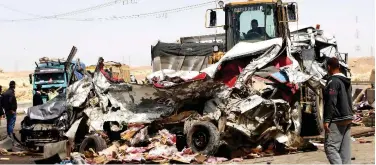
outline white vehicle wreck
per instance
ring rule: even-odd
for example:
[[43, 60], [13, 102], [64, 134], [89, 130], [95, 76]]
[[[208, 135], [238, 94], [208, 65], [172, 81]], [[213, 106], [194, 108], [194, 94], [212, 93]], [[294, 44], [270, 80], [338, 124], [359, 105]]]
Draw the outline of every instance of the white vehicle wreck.
[[[304, 28], [289, 32], [288, 22], [294, 22], [296, 17], [296, 4], [270, 0], [269, 2], [255, 0], [246, 2], [234, 2], [227, 4], [224, 8], [226, 15], [226, 49], [229, 50], [218, 62], [200, 71], [182, 70], [172, 71], [168, 68], [162, 69], [147, 76], [150, 81], [154, 81], [154, 85], [159, 92], [170, 98], [184, 110], [184, 104], [196, 99], [196, 106], [188, 107], [202, 114], [185, 122], [185, 131], [188, 145], [193, 151], [211, 155], [216, 153], [221, 144], [225, 144], [234, 149], [246, 145], [257, 145], [271, 140], [275, 140], [288, 147], [299, 147], [300, 136], [309, 136], [318, 135], [322, 132], [323, 102], [322, 90], [326, 82], [326, 60], [330, 57], [335, 57], [339, 59], [342, 67], [342, 71], [345, 75], [350, 76], [347, 66], [347, 54], [339, 53], [336, 41], [325, 36], [322, 30], [311, 27]], [[260, 20], [268, 19], [272, 22], [264, 22], [260, 28], [267, 28], [268, 24], [274, 29], [267, 29], [265, 34], [250, 33], [253, 35], [244, 34], [238, 24], [253, 22], [240, 17], [258, 13], [262, 13]], [[215, 9], [212, 9], [210, 22], [214, 22], [211, 26], [216, 27]], [[326, 51], [329, 47], [332, 51]], [[166, 67], [171, 65], [165, 63]], [[161, 52], [170, 52], [166, 50]]]
[[[323, 104], [322, 90], [326, 82], [326, 58], [335, 56], [341, 60], [343, 73], [349, 77], [349, 70], [346, 65], [347, 57], [342, 57], [339, 52], [335, 41], [327, 39], [321, 30], [311, 27], [300, 29], [290, 32], [288, 22], [294, 22], [297, 17], [295, 3], [283, 3], [279, 0], [234, 2], [227, 4], [224, 8], [226, 16], [226, 53], [219, 61], [199, 71], [196, 70], [201, 67], [206, 58], [200, 56], [201, 61], [196, 58], [181, 58], [186, 65], [181, 64], [185, 70], [175, 70], [159, 67], [158, 71], [147, 76], [148, 82], [153, 82], [153, 86], [127, 84], [120, 81], [111, 79], [103, 70], [103, 59], [99, 60], [93, 77], [88, 75], [68, 87], [66, 97], [68, 122], [64, 137], [74, 141], [77, 150], [82, 153], [92, 147], [97, 153], [107, 148], [106, 141], [97, 134], [99, 130], [103, 130], [112, 142], [123, 138], [119, 135], [134, 123], [146, 125], [143, 129], [139, 129], [127, 139], [141, 135], [143, 140], [147, 139], [145, 134], [152, 134], [161, 129], [166, 129], [184, 139], [175, 143], [179, 151], [186, 147], [197, 153], [208, 155], [215, 155], [221, 146], [231, 150], [236, 150], [242, 147], [255, 147], [271, 142], [277, 142], [285, 148], [296, 148], [301, 146], [301, 136], [319, 135], [322, 130]], [[239, 24], [249, 24], [252, 20], [243, 19], [242, 15], [249, 16], [254, 14], [259, 16], [258, 20], [269, 20], [260, 23], [260, 27], [265, 33], [260, 34], [255, 32], [246, 33]], [[156, 48], [153, 52], [165, 52], [152, 56], [161, 59], [174, 59], [172, 58], [159, 58], [163, 55], [172, 56], [166, 53], [180, 50], [171, 50], [167, 46]], [[215, 14], [211, 14], [211, 27], [216, 27]], [[170, 60], [162, 66], [173, 66], [174, 60]], [[324, 50], [331, 47], [334, 53], [328, 55]], [[132, 141], [127, 145], [135, 146], [141, 142]], [[184, 54], [189, 55], [190, 48]], [[187, 64], [193, 64], [197, 67], [191, 67]]]

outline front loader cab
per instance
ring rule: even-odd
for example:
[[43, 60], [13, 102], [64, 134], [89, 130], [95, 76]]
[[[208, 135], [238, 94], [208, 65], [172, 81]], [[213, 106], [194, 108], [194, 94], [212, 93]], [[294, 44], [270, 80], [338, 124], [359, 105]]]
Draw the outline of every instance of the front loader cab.
[[[297, 22], [297, 7], [296, 3], [283, 3], [279, 0], [250, 0], [246, 2], [233, 2], [226, 4], [224, 8], [208, 9], [207, 12], [207, 17], [209, 14], [210, 18], [207, 28], [212, 28], [223, 27], [226, 32], [226, 51], [230, 50], [234, 45], [240, 42], [249, 42], [254, 43], [280, 37], [284, 38], [289, 37], [288, 22]], [[215, 12], [220, 9], [222, 9], [225, 13], [225, 25], [219, 26], [218, 27], [216, 19], [217, 14]]]
[[249, 4], [247, 5], [240, 5], [232, 6], [228, 7], [226, 12], [228, 15], [227, 21], [230, 22], [231, 25], [227, 27], [227, 30], [233, 32], [227, 37], [231, 37], [234, 43], [237, 43], [241, 41], [248, 42], [258, 42], [278, 37], [278, 31], [276, 30], [277, 26], [277, 18], [275, 14], [276, 8], [276, 4]]

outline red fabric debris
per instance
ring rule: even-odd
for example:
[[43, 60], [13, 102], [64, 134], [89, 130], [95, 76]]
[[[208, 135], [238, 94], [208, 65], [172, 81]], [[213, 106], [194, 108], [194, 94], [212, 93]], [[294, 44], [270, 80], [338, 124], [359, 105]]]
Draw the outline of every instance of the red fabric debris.
[[207, 74], [205, 73], [200, 73], [200, 74], [190, 80], [196, 81], [194, 80], [202, 80], [206, 78]]
[[243, 62], [245, 61], [237, 60], [233, 60], [235, 61], [231, 61], [231, 62], [219, 67], [219, 73], [221, 74], [221, 78], [219, 80], [221, 81], [229, 87], [233, 87], [234, 86], [237, 79], [237, 77], [243, 70], [243, 68], [247, 65]]
[[298, 91], [299, 87], [297, 84], [287, 83], [285, 84], [283, 84], [287, 86], [289, 90], [281, 90], [282, 98], [288, 102], [291, 102], [292, 100], [292, 96]]
[[272, 64], [274, 66], [278, 69], [281, 67], [288, 66], [286, 65], [290, 65], [292, 64], [292, 60], [291, 60], [285, 55], [281, 55], [283, 56], [280, 56], [273, 61]]

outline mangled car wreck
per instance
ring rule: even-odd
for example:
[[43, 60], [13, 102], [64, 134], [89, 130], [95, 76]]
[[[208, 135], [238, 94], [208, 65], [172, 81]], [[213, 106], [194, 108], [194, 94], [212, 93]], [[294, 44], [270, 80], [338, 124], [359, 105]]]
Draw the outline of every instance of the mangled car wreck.
[[[340, 61], [343, 73], [349, 77], [349, 70], [346, 65], [347, 57], [342, 57], [335, 40], [318, 28], [306, 27], [290, 32], [288, 22], [296, 18], [295, 3], [284, 4], [280, 1], [269, 1], [271, 2], [262, 1], [234, 2], [227, 4], [224, 10], [226, 14], [226, 47], [229, 51], [216, 63], [200, 71], [180, 70], [173, 72], [168, 68], [160, 70], [149, 75], [148, 79], [154, 81], [154, 86], [162, 96], [172, 99], [180, 111], [193, 110], [200, 113], [199, 117], [191, 118], [185, 122], [184, 132], [187, 137], [187, 144], [193, 151], [208, 154], [214, 154], [223, 143], [235, 149], [243, 145], [256, 145], [269, 140], [273, 140], [290, 147], [297, 147], [299, 136], [319, 135], [322, 130], [323, 100], [322, 90], [326, 82], [326, 60], [330, 57], [337, 57]], [[275, 29], [266, 29], [267, 33], [259, 34], [253, 31], [250, 36], [242, 32], [240, 24], [254, 22], [241, 19], [241, 16], [258, 12], [263, 13], [260, 20], [270, 19]], [[268, 22], [264, 22], [263, 28], [268, 27]], [[177, 61], [171, 60], [171, 65]], [[216, 19], [214, 13], [212, 19]]]
[[[335, 41], [329, 39], [324, 35], [323, 31], [313, 27], [307, 27], [290, 32], [288, 23], [293, 17], [290, 13], [296, 13], [294, 3], [285, 4], [279, 1], [270, 0], [270, 2], [262, 1], [235, 2], [227, 4], [224, 10], [226, 14], [226, 31], [226, 53], [219, 61], [199, 71], [193, 69], [189, 67], [185, 70], [172, 70], [168, 68], [161, 68], [146, 77], [154, 86], [132, 85], [112, 79], [103, 70], [103, 59], [99, 60], [93, 77], [88, 74], [82, 79], [69, 86], [66, 96], [66, 112], [69, 123], [65, 126], [67, 131], [61, 136], [73, 142], [79, 152], [84, 153], [92, 148], [95, 152], [107, 153], [110, 157], [114, 157], [112, 152], [121, 148], [117, 143], [107, 149], [106, 137], [111, 141], [125, 141], [127, 147], [122, 153], [134, 156], [135, 152], [142, 153], [149, 151], [149, 158], [139, 154], [136, 160], [147, 159], [167, 159], [166, 155], [158, 155], [161, 149], [161, 144], [170, 144], [172, 140], [177, 147], [173, 151], [186, 152], [188, 148], [195, 153], [210, 155], [218, 154], [219, 148], [223, 147], [232, 151], [245, 147], [254, 148], [265, 145], [269, 142], [276, 142], [285, 148], [298, 148], [301, 143], [301, 136], [319, 135], [322, 130], [323, 101], [322, 90], [326, 82], [325, 78], [327, 74], [325, 66], [327, 57], [336, 57], [340, 59], [344, 74], [349, 76], [345, 58], [341, 57]], [[239, 16], [254, 12], [263, 13], [261, 20], [270, 19], [274, 26], [273, 33], [265, 34], [242, 34], [239, 24], [244, 20]], [[122, 162], [132, 162], [133, 158], [123, 158]], [[156, 139], [148, 138], [156, 134], [163, 136]], [[175, 138], [168, 136], [166, 132], [176, 134]], [[66, 113], [59, 113], [56, 117], [62, 117]], [[115, 155], [116, 159], [120, 159], [119, 153]], [[184, 161], [190, 163], [194, 158]], [[327, 49], [335, 50], [327, 53]], [[233, 157], [225, 154], [224, 157]], [[158, 141], [158, 146], [153, 142]], [[171, 63], [177, 62], [171, 59]]]

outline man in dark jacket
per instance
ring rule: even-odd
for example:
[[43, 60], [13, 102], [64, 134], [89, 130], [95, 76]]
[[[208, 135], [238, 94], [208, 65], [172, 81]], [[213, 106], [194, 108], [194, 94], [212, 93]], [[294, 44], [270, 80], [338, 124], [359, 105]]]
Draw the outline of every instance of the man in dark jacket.
[[33, 106], [35, 106], [43, 104], [42, 93], [41, 94], [42, 86], [39, 84], [38, 83], [36, 91], [33, 97]]
[[12, 137], [13, 131], [15, 125], [16, 119], [17, 101], [15, 95], [15, 89], [16, 83], [13, 81], [12, 80], [9, 84], [9, 88], [7, 91], [3, 93], [2, 104], [4, 110], [6, 115], [7, 121], [7, 131], [8, 135]]
[[325, 151], [328, 159], [331, 164], [351, 164], [351, 140], [350, 127], [353, 119], [353, 115], [351, 97], [351, 80], [344, 75], [340, 71], [340, 65], [338, 59], [334, 58], [330, 58], [327, 62], [328, 72], [330, 76], [327, 82], [324, 93], [324, 118], [325, 140]]

